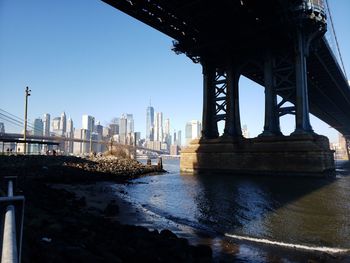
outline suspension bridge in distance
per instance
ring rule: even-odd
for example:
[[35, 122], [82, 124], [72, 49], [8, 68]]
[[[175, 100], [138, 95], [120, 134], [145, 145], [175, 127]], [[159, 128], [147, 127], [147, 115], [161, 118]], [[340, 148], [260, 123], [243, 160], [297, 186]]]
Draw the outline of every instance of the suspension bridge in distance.
[[[153, 153], [161, 155], [162, 154], [168, 154], [168, 151], [161, 151], [147, 148], [142, 146], [130, 145], [122, 144], [112, 140], [88, 140], [76, 138], [72, 138], [60, 136], [47, 136], [31, 135], [27, 135], [26, 141], [23, 138], [23, 134], [13, 133], [4, 133], [0, 135], [0, 142], [6, 143], [7, 142], [11, 142], [23, 144], [26, 142], [27, 144], [35, 144], [54, 145], [58, 146], [63, 143], [68, 142], [84, 143], [90, 145], [89, 149], [94, 145], [105, 145], [108, 149], [112, 149], [112, 147], [119, 147], [126, 150], [129, 153], [136, 158], [136, 151], [138, 150], [143, 151], [147, 153]], [[2, 152], [6, 151], [3, 144]]]

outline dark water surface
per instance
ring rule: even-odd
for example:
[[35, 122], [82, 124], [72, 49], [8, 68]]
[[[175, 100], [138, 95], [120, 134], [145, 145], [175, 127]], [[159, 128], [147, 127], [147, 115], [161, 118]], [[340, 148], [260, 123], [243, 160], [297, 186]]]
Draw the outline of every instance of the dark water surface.
[[[315, 255], [325, 261], [348, 262], [350, 245], [350, 172], [343, 168], [338, 170], [336, 178], [323, 179], [319, 178], [253, 176], [234, 176], [218, 174], [200, 175], [180, 174], [179, 167], [179, 160], [163, 160], [164, 167], [169, 173], [153, 176], [139, 178], [126, 185], [115, 185], [116, 191], [122, 198], [140, 207], [144, 215], [144, 221], [138, 223], [149, 227], [160, 228], [167, 227], [181, 235], [200, 242], [212, 245], [216, 256], [225, 254], [231, 256], [235, 261], [250, 262], [301, 262]], [[325, 253], [332, 255], [323, 259], [317, 255]], [[304, 247], [298, 248], [290, 248], [295, 245]]]

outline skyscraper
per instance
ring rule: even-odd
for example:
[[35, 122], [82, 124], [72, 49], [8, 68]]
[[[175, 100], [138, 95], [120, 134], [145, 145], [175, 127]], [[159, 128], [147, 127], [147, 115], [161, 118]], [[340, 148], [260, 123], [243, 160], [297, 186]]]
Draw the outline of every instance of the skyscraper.
[[118, 124], [112, 123], [109, 125], [110, 129], [110, 132], [112, 136], [115, 135], [119, 134], [119, 128], [120, 120], [118, 117]]
[[82, 129], [89, 130], [87, 131], [93, 132], [94, 130], [95, 122], [95, 118], [89, 115], [83, 115], [82, 118]]
[[121, 118], [120, 117], [119, 132], [120, 143], [124, 144], [126, 143], [127, 127], [127, 119], [125, 115], [123, 114]]
[[101, 136], [102, 139], [103, 133], [103, 126], [99, 123], [101, 122], [97, 122], [95, 126], [95, 132], [99, 135]]
[[180, 148], [182, 144], [182, 133], [180, 129], [177, 134], [177, 144]]
[[[66, 137], [69, 138], [74, 138], [74, 131], [73, 120], [69, 117], [67, 122], [66, 133]], [[67, 141], [65, 145], [66, 145], [66, 147], [65, 151], [68, 153], [73, 153], [73, 148], [74, 146], [73, 141]]]
[[[34, 126], [33, 135], [38, 136], [43, 136], [43, 122], [41, 118], [36, 118], [34, 121]], [[42, 146], [43, 145], [33, 144], [29, 146], [31, 147], [30, 152], [34, 153], [36, 154], [41, 152]]]
[[164, 130], [164, 134], [170, 134], [170, 121], [168, 117], [166, 120], [165, 118]]
[[164, 128], [164, 139], [163, 139], [166, 144], [167, 144], [168, 150], [170, 150], [171, 140], [172, 142], [172, 137], [170, 133], [170, 121], [168, 117], [165, 121]]
[[127, 133], [133, 133], [134, 131], [134, 123], [133, 114], [126, 114], [127, 120]]
[[45, 115], [44, 113], [43, 120], [43, 132], [44, 134], [42, 135], [46, 136], [50, 136], [50, 114], [46, 113]]
[[191, 121], [186, 123], [185, 133], [186, 145], [188, 145], [189, 144], [191, 140], [200, 138], [201, 136], [201, 122], [197, 120], [193, 120]]
[[197, 120], [193, 120], [191, 121], [192, 129], [192, 139], [197, 139], [201, 137], [201, 133], [202, 127], [201, 122]]
[[60, 135], [60, 122], [61, 118], [59, 117], [55, 117], [54, 119], [53, 117], [52, 124], [52, 130], [56, 135]]
[[[75, 155], [76, 154], [82, 154], [89, 153], [90, 151], [90, 143], [88, 142], [74, 142], [74, 147], [73, 147]], [[74, 133], [74, 138], [79, 139], [86, 140], [90, 140], [90, 131], [86, 129], [76, 129]]]
[[66, 116], [64, 111], [61, 115], [60, 120], [60, 128], [59, 128], [62, 132], [63, 135], [65, 135], [66, 131]]
[[36, 118], [34, 121], [34, 128], [33, 135], [42, 136], [43, 134], [43, 122], [41, 118]]
[[154, 126], [154, 141], [164, 142], [163, 141], [163, 113], [161, 112], [157, 112], [155, 117]]
[[67, 123], [66, 129], [66, 133], [70, 135], [69, 137], [73, 136], [74, 130], [73, 121], [69, 116]]
[[242, 129], [242, 133], [243, 137], [248, 138], [250, 137], [249, 132], [247, 126], [248, 125], [243, 125]]
[[192, 139], [192, 124], [191, 122], [187, 122], [185, 128], [185, 144], [188, 145]]
[[154, 108], [150, 105], [151, 106], [147, 107], [146, 114], [146, 140], [153, 141], [154, 137], [153, 139], [152, 129], [154, 125]]

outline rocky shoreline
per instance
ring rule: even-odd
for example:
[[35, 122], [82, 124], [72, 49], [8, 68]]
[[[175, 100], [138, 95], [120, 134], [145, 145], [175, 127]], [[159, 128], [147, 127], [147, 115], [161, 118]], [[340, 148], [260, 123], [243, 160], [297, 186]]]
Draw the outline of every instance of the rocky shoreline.
[[164, 172], [158, 165], [144, 165], [134, 160], [112, 157], [99, 157], [86, 159], [74, 157], [54, 156], [0, 156], [0, 176], [18, 175], [19, 194], [23, 194], [26, 199], [23, 238], [22, 262], [212, 262], [212, 250], [207, 246], [191, 246], [186, 239], [179, 238], [169, 230], [149, 230], [141, 226], [123, 225], [118, 222], [119, 207], [117, 198], [100, 200], [100, 209], [91, 207], [86, 197], [80, 196], [63, 185], [72, 186], [91, 185], [92, 193], [96, 195], [97, 182], [110, 181], [122, 183], [132, 178], [152, 173]]

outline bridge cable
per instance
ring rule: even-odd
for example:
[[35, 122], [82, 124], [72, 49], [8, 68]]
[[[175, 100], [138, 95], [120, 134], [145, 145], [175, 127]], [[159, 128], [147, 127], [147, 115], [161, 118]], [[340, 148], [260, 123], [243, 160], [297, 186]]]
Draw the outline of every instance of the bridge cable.
[[330, 6], [329, 8], [328, 0], [324, 1], [326, 2], [327, 7], [331, 24], [332, 31], [335, 39], [336, 45], [340, 60], [343, 71], [346, 78], [348, 80], [345, 68], [343, 61], [341, 51], [340, 53], [340, 49], [337, 37], [334, 26], [333, 19], [331, 13]]
[[[23, 128], [24, 124], [24, 122], [17, 120], [21, 118], [16, 117], [15, 115], [11, 114], [10, 113], [6, 114], [0, 112], [0, 118], [5, 121], [12, 124], [17, 126]], [[33, 129], [31, 130], [36, 131], [40, 132], [40, 130], [35, 128], [30, 122], [27, 122], [28, 128]], [[7, 112], [3, 110], [1, 108], [0, 111]], [[11, 117], [11, 115], [17, 118], [17, 119]]]
[[[10, 116], [7, 115], [0, 112], [0, 116], [4, 116], [1, 118], [6, 121], [16, 125], [23, 128], [24, 124], [24, 123], [15, 119]], [[40, 131], [37, 129], [35, 129], [35, 128], [29, 121], [27, 124], [28, 128], [32, 129], [36, 131]]]

